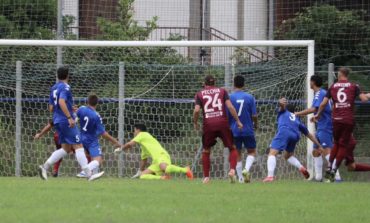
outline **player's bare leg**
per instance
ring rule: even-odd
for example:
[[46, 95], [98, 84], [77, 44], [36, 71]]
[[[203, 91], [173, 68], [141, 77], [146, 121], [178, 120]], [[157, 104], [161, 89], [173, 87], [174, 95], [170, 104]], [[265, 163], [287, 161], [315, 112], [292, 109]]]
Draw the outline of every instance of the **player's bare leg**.
[[62, 144], [62, 148], [57, 150], [53, 152], [46, 162], [42, 165], [39, 166], [39, 174], [42, 180], [47, 180], [47, 172], [52, 165], [61, 159], [65, 156], [72, 150], [71, 146], [66, 144]]
[[271, 147], [268, 155], [267, 164], [267, 168], [268, 172], [267, 177], [262, 181], [265, 182], [273, 182], [274, 180], [274, 174], [276, 166], [276, 156], [279, 152], [280, 151], [272, 148]]
[[250, 169], [252, 165], [254, 162], [256, 155], [256, 149], [253, 149], [249, 148], [248, 150], [247, 148], [248, 155], [247, 155], [245, 168], [242, 173], [243, 174], [244, 182], [246, 183], [250, 183]]
[[210, 179], [210, 149], [208, 148], [204, 148], [202, 153], [202, 157], [203, 173], [204, 178], [203, 179], [203, 183], [205, 184], [209, 183]]
[[230, 166], [230, 170], [228, 174], [229, 178], [231, 183], [235, 183], [236, 181], [236, 170], [235, 172], [237, 161], [237, 151], [235, 147], [233, 146], [230, 150], [229, 160]]
[[306, 179], [308, 179], [310, 176], [309, 172], [307, 170], [294, 155], [294, 153], [293, 152], [289, 152], [285, 151], [284, 156], [284, 157], [288, 162], [289, 163], [297, 168], [302, 174], [305, 178]]

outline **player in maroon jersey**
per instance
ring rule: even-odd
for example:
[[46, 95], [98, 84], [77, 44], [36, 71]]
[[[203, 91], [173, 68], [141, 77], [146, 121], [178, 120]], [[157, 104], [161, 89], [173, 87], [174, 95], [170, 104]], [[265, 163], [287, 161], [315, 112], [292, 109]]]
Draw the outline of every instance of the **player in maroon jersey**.
[[353, 132], [355, 124], [354, 115], [354, 106], [357, 95], [361, 101], [366, 102], [369, 100], [369, 94], [362, 93], [358, 85], [348, 81], [349, 69], [343, 67], [339, 69], [338, 76], [338, 82], [332, 85], [329, 89], [326, 96], [323, 100], [316, 115], [312, 118], [315, 122], [319, 119], [322, 112], [331, 98], [333, 102], [333, 113], [332, 111], [333, 126], [334, 146], [331, 152], [329, 161], [331, 166], [327, 172], [326, 175], [329, 181], [333, 182], [335, 173], [340, 166], [342, 161], [346, 159], [346, 165], [349, 171], [370, 171], [370, 165], [365, 164], [355, 163], [353, 152], [356, 146], [356, 142], [353, 136]]
[[238, 117], [237, 113], [230, 100], [226, 89], [215, 87], [215, 78], [210, 75], [205, 78], [204, 89], [198, 92], [195, 96], [195, 105], [193, 117], [194, 125], [195, 130], [199, 130], [199, 126], [198, 121], [201, 108], [203, 111], [203, 134], [202, 138], [203, 142], [203, 150], [202, 157], [204, 178], [203, 183], [209, 183], [210, 161], [210, 148], [215, 145], [217, 137], [221, 138], [225, 147], [229, 148], [230, 152], [229, 160], [230, 164], [230, 168], [229, 175], [231, 183], [235, 183], [236, 179], [235, 175], [235, 171], [237, 160], [237, 151], [233, 144], [233, 139], [231, 131], [228, 124], [228, 120], [226, 110], [226, 106], [237, 123], [238, 126], [241, 130], [243, 126]]

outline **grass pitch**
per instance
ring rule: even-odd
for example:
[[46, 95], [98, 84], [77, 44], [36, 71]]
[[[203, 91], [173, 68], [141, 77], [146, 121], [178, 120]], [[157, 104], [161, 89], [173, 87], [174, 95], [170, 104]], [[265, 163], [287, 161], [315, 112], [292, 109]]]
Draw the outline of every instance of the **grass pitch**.
[[182, 180], [160, 181], [151, 181], [105, 178], [94, 182], [71, 178], [50, 179], [46, 182], [36, 178], [8, 178], [2, 177], [0, 181], [0, 222], [85, 222], [89, 223], [96, 222], [146, 222], [150, 223], [163, 222], [268, 222], [362, 222], [370, 222], [370, 185], [366, 183], [351, 183], [347, 182], [334, 184], [314, 183], [299, 181], [280, 181], [270, 184], [255, 182], [251, 184], [238, 184], [232, 185], [225, 181], [213, 181], [208, 185], [201, 185], [200, 180], [188, 181]]

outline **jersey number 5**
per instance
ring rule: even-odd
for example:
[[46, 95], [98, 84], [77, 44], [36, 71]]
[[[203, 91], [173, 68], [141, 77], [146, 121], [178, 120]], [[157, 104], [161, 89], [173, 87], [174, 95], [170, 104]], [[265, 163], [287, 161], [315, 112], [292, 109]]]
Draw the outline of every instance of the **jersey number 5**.
[[[215, 108], [219, 108], [218, 109], [220, 112], [222, 109], [222, 104], [221, 99], [219, 99], [219, 93], [215, 94], [213, 98], [212, 97], [208, 95], [204, 95], [203, 97], [206, 101], [204, 108], [205, 113], [212, 112], [214, 112]], [[210, 106], [212, 102], [212, 107], [210, 107]]]
[[57, 105], [58, 104], [57, 91], [58, 90], [54, 90], [53, 93], [54, 104]]

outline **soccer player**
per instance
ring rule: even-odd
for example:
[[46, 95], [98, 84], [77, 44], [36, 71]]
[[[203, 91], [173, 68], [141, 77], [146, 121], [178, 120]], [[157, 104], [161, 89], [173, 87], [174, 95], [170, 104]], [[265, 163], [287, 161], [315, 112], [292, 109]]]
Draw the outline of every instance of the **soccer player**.
[[[39, 132], [34, 136], [34, 139], [37, 140], [41, 138], [41, 137], [47, 133], [53, 128], [53, 123], [51, 119], [48, 124]], [[58, 177], [59, 170], [60, 164], [61, 164], [63, 159], [61, 159], [55, 163], [53, 167], [52, 176], [54, 177]], [[54, 132], [54, 136], [53, 137], [55, 145], [56, 150], [61, 149], [62, 147], [59, 141], [59, 137], [57, 133], [58, 132]]]
[[121, 147], [122, 145], [114, 138], [108, 133], [105, 130], [102, 119], [98, 112], [96, 110], [99, 100], [97, 95], [93, 94], [88, 97], [87, 102], [87, 106], [82, 106], [78, 109], [77, 114], [78, 119], [79, 117], [81, 135], [81, 139], [83, 146], [88, 152], [92, 160], [89, 164], [89, 168], [94, 172], [92, 173], [97, 173], [102, 162], [102, 151], [99, 142], [99, 137], [101, 136], [109, 141], [116, 147]]
[[228, 122], [226, 107], [227, 107], [230, 113], [235, 120], [239, 129], [243, 129], [243, 125], [240, 121], [236, 111], [229, 98], [228, 94], [225, 89], [216, 87], [215, 84], [215, 78], [209, 74], [205, 79], [204, 85], [204, 89], [198, 92], [195, 96], [195, 106], [193, 116], [194, 128], [199, 131], [199, 126], [198, 121], [201, 108], [203, 111], [203, 137], [202, 135], [203, 145], [202, 159], [203, 165], [203, 172], [204, 176], [203, 183], [208, 183], [210, 179], [209, 177], [210, 171], [210, 149], [215, 145], [217, 137], [220, 137], [225, 147], [229, 148], [230, 153], [229, 157], [230, 167], [229, 176], [231, 183], [235, 183], [236, 179], [235, 175], [235, 171], [237, 160], [237, 152], [233, 143], [233, 137]]
[[[134, 127], [134, 138], [123, 146], [123, 149], [126, 150], [132, 148], [137, 144], [141, 146], [141, 159], [146, 163], [148, 158], [152, 158], [152, 162], [148, 168], [141, 172], [140, 179], [169, 179], [168, 174], [175, 173], [181, 173], [185, 174], [189, 180], [193, 179], [193, 174], [189, 167], [180, 167], [172, 164], [170, 156], [168, 153], [161, 145], [151, 134], [147, 132], [146, 126], [143, 124], [136, 124]], [[119, 148], [114, 151], [117, 152], [121, 152], [122, 148]]]
[[[331, 150], [333, 146], [333, 142], [332, 121], [331, 115], [332, 111], [330, 103], [328, 103], [325, 108], [320, 119], [317, 124], [317, 128], [316, 137], [321, 144], [324, 149], [323, 151], [320, 151], [316, 145], [314, 145], [314, 149], [312, 153], [314, 157], [315, 177], [316, 181], [322, 181], [323, 163], [323, 158], [327, 159], [328, 165], [330, 164], [329, 159]], [[310, 86], [314, 93], [314, 98], [312, 103], [312, 107], [299, 112], [294, 113], [297, 116], [305, 116], [312, 113], [316, 113], [320, 105], [327, 93], [327, 91], [321, 88], [323, 82], [321, 77], [317, 75], [313, 75], [310, 80]], [[336, 180], [340, 181], [341, 179], [338, 171], [336, 176]]]
[[39, 172], [40, 176], [43, 180], [47, 180], [47, 170], [55, 163], [65, 156], [74, 149], [76, 158], [81, 168], [85, 173], [90, 181], [100, 178], [105, 173], [92, 174], [92, 169], [89, 168], [88, 162], [81, 142], [80, 133], [76, 125], [73, 110], [73, 98], [70, 87], [68, 84], [69, 78], [69, 69], [66, 67], [61, 67], [57, 69], [57, 74], [59, 82], [54, 85], [50, 90], [49, 109], [53, 114], [53, 120], [54, 126], [59, 136], [59, 139], [62, 145], [62, 149], [55, 150], [44, 164], [39, 166]]
[[312, 120], [316, 121], [320, 120], [323, 116], [326, 105], [328, 104], [331, 98], [333, 102], [333, 110], [332, 114], [333, 126], [334, 146], [330, 154], [330, 166], [326, 173], [327, 182], [333, 182], [335, 174], [339, 168], [343, 160], [346, 159], [346, 165], [349, 171], [370, 171], [370, 165], [365, 164], [355, 163], [354, 157], [353, 153], [356, 145], [356, 142], [353, 136], [353, 132], [355, 124], [354, 115], [354, 106], [356, 97], [359, 97], [361, 101], [366, 102], [369, 100], [369, 94], [365, 94], [361, 92], [359, 86], [356, 84], [349, 82], [348, 77], [350, 72], [348, 68], [343, 67], [339, 69], [338, 76], [338, 82], [333, 84], [329, 89], [321, 104], [320, 105], [317, 113]]
[[279, 107], [280, 107], [277, 118], [278, 122], [278, 130], [276, 134], [271, 143], [267, 162], [268, 176], [262, 182], [270, 182], [274, 181], [274, 173], [276, 166], [276, 155], [281, 151], [285, 151], [284, 157], [289, 163], [297, 168], [304, 176], [307, 180], [310, 177], [309, 173], [306, 169], [294, 155], [295, 146], [298, 142], [300, 138], [300, 133], [302, 133], [316, 144], [321, 151], [323, 149], [315, 136], [310, 133], [305, 125], [295, 116], [294, 111], [295, 108], [293, 104], [288, 104], [286, 98], [279, 99]]
[[[234, 143], [238, 152], [236, 171], [240, 182], [250, 183], [250, 176], [249, 172], [251, 167], [254, 162], [256, 154], [256, 142], [254, 133], [254, 129], [257, 129], [258, 123], [255, 99], [252, 95], [247, 93], [243, 91], [245, 79], [241, 76], [236, 76], [234, 79], [234, 92], [230, 96], [230, 100], [235, 108], [237, 112], [239, 118], [243, 125], [243, 127], [240, 131], [234, 118], [229, 117], [229, 121], [230, 125], [233, 135], [234, 139]], [[247, 154], [246, 162], [244, 170], [242, 170], [242, 152], [243, 146], [247, 150]]]

